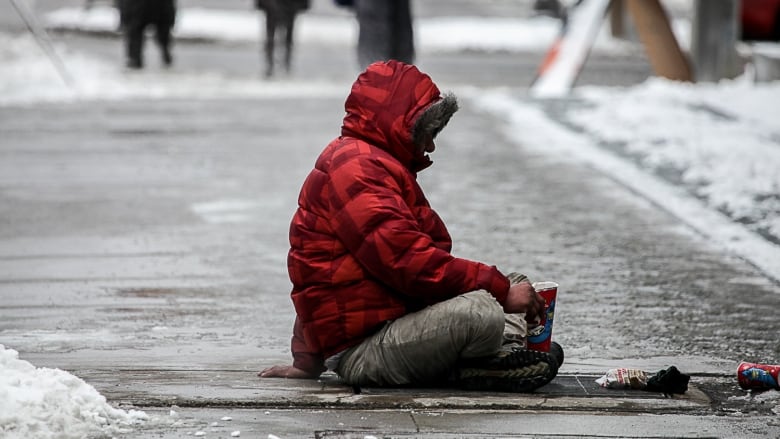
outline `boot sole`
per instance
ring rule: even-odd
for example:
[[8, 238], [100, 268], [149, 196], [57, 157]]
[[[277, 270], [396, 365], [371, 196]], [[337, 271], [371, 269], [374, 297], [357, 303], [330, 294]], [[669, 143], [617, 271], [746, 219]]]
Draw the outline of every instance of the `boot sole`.
[[476, 390], [527, 393], [547, 384], [556, 376], [558, 367], [555, 359], [549, 353], [527, 350], [516, 350], [503, 357], [489, 359], [489, 364], [479, 367], [475, 365], [461, 367], [458, 372], [458, 385], [465, 390]]

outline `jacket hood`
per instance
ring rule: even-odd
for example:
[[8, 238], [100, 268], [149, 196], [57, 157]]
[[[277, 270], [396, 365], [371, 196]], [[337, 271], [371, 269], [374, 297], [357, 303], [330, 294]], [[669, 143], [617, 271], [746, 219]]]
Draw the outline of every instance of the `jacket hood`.
[[354, 137], [386, 150], [412, 171], [416, 172], [429, 166], [433, 163], [425, 153], [419, 152], [415, 144], [415, 122], [424, 111], [442, 99], [438, 88], [427, 74], [421, 72], [414, 66], [393, 60], [373, 63], [357, 78], [345, 103], [346, 116], [344, 118], [341, 132], [343, 136]]

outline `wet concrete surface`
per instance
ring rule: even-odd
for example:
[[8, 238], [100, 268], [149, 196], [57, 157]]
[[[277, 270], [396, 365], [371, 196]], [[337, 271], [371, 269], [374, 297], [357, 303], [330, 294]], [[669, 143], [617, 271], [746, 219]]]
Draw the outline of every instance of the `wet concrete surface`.
[[[341, 103], [330, 99], [313, 99], [300, 101], [143, 101], [58, 105], [0, 109], [4, 126], [3, 160], [2, 286], [13, 306], [24, 306], [30, 299], [63, 305], [60, 316], [47, 306], [36, 314], [4, 319], [6, 334], [19, 324], [20, 332], [44, 324], [63, 329], [80, 324], [79, 311], [89, 307], [87, 322], [103, 330], [103, 323], [126, 324], [128, 331], [105, 343], [133, 345], [138, 339], [177, 339], [175, 322], [199, 321], [198, 325], [185, 325], [185, 335], [203, 338], [232, 334], [240, 346], [242, 337], [279, 337], [275, 328], [291, 321], [285, 265], [286, 231], [299, 186], [318, 150], [336, 133]], [[598, 358], [625, 358], [621, 352], [640, 353], [645, 357], [696, 355], [731, 361], [777, 358], [776, 346], [753, 334], [778, 333], [773, 304], [778, 301], [777, 286], [746, 264], [692, 234], [672, 216], [634, 196], [603, 175], [546, 157], [530, 157], [492, 132], [490, 118], [469, 111], [466, 103], [435, 157], [436, 166], [419, 177], [456, 238], [456, 253], [497, 264], [504, 270], [524, 270], [534, 279], [557, 279], [561, 284], [561, 307], [556, 334], [566, 346], [599, 346]], [[279, 357], [287, 354], [287, 334], [277, 340]], [[287, 116], [269, 129], [271, 115], [277, 111]], [[41, 340], [41, 349], [58, 350], [57, 341]], [[156, 135], [123, 135], [140, 127]], [[596, 353], [583, 351], [577, 353], [589, 358]], [[276, 312], [262, 313], [263, 306]]]
[[[504, 438], [623, 438], [627, 437], [678, 438], [684, 437], [711, 438], [727, 437], [758, 438], [768, 437], [766, 427], [737, 425], [722, 417], [690, 415], [663, 415], [614, 416], [602, 413], [539, 413], [524, 411], [437, 410], [347, 411], [328, 409], [312, 410], [278, 409], [262, 410], [240, 409], [227, 412], [220, 409], [194, 410], [175, 409], [177, 419], [185, 419], [178, 428], [165, 427], [156, 435], [145, 435], [144, 438], [160, 437], [173, 438], [191, 437], [198, 432], [203, 432], [206, 437], [228, 438], [232, 432], [239, 431], [241, 437], [280, 437], [341, 438], [434, 438], [438, 439], [499, 437]], [[163, 418], [170, 417], [167, 409], [150, 413]], [[195, 421], [192, 417], [193, 413], [203, 416]], [[645, 432], [633, 437], [630, 432]], [[617, 435], [605, 432], [623, 432]], [[226, 416], [231, 419], [222, 422]]]
[[140, 369], [123, 369], [117, 371], [81, 369], [75, 372], [96, 385], [106, 397], [117, 403], [153, 407], [177, 406], [194, 408], [217, 407], [271, 408], [280, 406], [281, 400], [300, 409], [334, 408], [343, 409], [398, 409], [402, 408], [471, 409], [475, 404], [471, 396], [478, 395], [480, 408], [510, 410], [533, 409], [549, 411], [565, 408], [571, 411], [614, 408], [627, 412], [705, 412], [709, 410], [710, 398], [698, 388], [690, 388], [686, 394], [667, 397], [660, 393], [623, 389], [608, 389], [600, 387], [596, 382], [597, 375], [562, 375], [532, 395], [460, 391], [449, 388], [368, 388], [356, 390], [343, 384], [334, 373], [327, 373], [317, 380], [264, 380], [259, 384], [246, 382], [246, 370], [167, 370], [158, 368]]
[[[343, 425], [286, 423], [282, 437], [307, 436], [311, 432], [362, 431], [361, 410], [386, 420], [399, 416], [393, 410], [427, 410], [432, 406], [450, 422], [458, 410], [500, 410], [541, 413], [580, 412], [638, 417], [640, 412], [682, 417], [687, 423], [725, 415], [736, 428], [757, 428], [762, 433], [779, 431], [770, 408], [757, 406], [736, 386], [733, 373], [740, 359], [759, 360], [778, 356], [773, 339], [753, 334], [777, 334], [778, 286], [685, 228], [671, 215], [640, 199], [604, 175], [555, 158], [526, 152], [500, 136], [492, 118], [469, 109], [468, 100], [441, 139], [433, 168], [419, 177], [456, 240], [456, 254], [498, 264], [502, 270], [523, 270], [534, 279], [554, 279], [562, 283], [554, 337], [568, 349], [560, 381], [534, 395], [510, 396], [456, 392], [368, 391], [357, 397], [338, 384], [256, 379], [255, 371], [270, 364], [289, 361], [289, 334], [293, 316], [285, 267], [286, 231], [300, 183], [320, 148], [333, 136], [341, 115], [340, 99], [306, 99], [95, 102], [0, 109], [3, 128], [0, 210], [4, 211], [0, 233], [0, 342], [19, 351], [21, 358], [40, 366], [62, 368], [80, 376], [117, 404], [155, 410], [181, 404], [194, 424], [216, 413], [285, 408], [283, 420], [337, 407], [337, 414], [351, 420]], [[690, 397], [668, 400], [647, 393], [587, 395], [578, 384], [616, 366], [638, 367], [653, 372], [672, 364], [693, 375]], [[429, 431], [443, 434], [522, 431], [517, 416], [499, 413], [495, 424], [445, 423]], [[150, 436], [186, 434], [169, 422], [143, 431]], [[377, 434], [419, 434], [427, 429], [417, 427], [376, 429]], [[245, 428], [277, 428], [258, 414], [260, 421]]]
[[[254, 372], [268, 365], [289, 361], [289, 340], [293, 317], [286, 270], [287, 230], [300, 185], [322, 147], [339, 132], [344, 97], [279, 96], [249, 100], [136, 100], [0, 107], [0, 342], [37, 366], [65, 368], [93, 385], [115, 405], [145, 409], [157, 420], [126, 437], [190, 437], [200, 430], [209, 437], [227, 437], [240, 430], [243, 437], [444, 437], [780, 437], [776, 413], [736, 386], [735, 369], [740, 360], [772, 362], [778, 358], [780, 287], [751, 266], [710, 243], [663, 210], [595, 170], [512, 143], [502, 135], [502, 122], [471, 107], [468, 98], [439, 141], [434, 167], [420, 175], [420, 181], [455, 238], [455, 254], [495, 264], [505, 271], [521, 270], [535, 280], [551, 279], [561, 284], [554, 336], [568, 351], [560, 379], [532, 395], [479, 394], [437, 389], [366, 389], [358, 396], [327, 374], [321, 381], [259, 380]], [[468, 85], [524, 87], [532, 76], [501, 54], [436, 55], [425, 61], [432, 76], [446, 89]], [[673, 364], [693, 376], [689, 394], [671, 399], [644, 392], [613, 392], [593, 388], [592, 380], [612, 366], [637, 367], [653, 372]], [[231, 75], [252, 75], [252, 47], [181, 46], [183, 69], [196, 69], [218, 47]], [[108, 58], [116, 41], [69, 34], [66, 42]], [[323, 74], [342, 81], [350, 54], [333, 54], [340, 62], [325, 64]], [[616, 74], [628, 85], [649, 74], [635, 59], [636, 73]], [[590, 64], [600, 81], [614, 68], [596, 61]], [[312, 50], [309, 67], [318, 65]]]

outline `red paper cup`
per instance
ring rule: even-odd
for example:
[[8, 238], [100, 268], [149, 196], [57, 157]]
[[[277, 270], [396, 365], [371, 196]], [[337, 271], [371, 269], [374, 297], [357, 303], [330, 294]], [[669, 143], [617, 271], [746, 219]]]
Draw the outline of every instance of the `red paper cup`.
[[772, 365], [755, 363], [741, 362], [738, 367], [737, 372], [737, 378], [740, 386], [744, 389], [754, 389], [758, 390], [775, 389], [780, 389], [778, 382], [778, 375], [780, 372], [780, 365]]
[[545, 312], [540, 320], [529, 326], [527, 341], [528, 349], [539, 351], [549, 352], [550, 347], [555, 306], [558, 287], [558, 283], [546, 281], [544, 282], [537, 282], [533, 284], [534, 289], [545, 299]]

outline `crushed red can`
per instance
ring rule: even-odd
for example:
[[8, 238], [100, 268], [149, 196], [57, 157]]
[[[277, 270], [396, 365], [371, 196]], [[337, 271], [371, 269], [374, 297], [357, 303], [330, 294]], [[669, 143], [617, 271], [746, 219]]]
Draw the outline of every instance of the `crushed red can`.
[[549, 352], [550, 347], [555, 307], [557, 296], [558, 284], [554, 282], [545, 281], [532, 283], [534, 288], [545, 300], [545, 311], [541, 319], [529, 326], [527, 340], [527, 345], [528, 349], [540, 351]]
[[774, 365], [755, 363], [743, 362], [739, 364], [737, 371], [737, 378], [740, 386], [744, 389], [753, 389], [757, 390], [776, 389], [780, 390], [778, 383], [778, 376], [780, 373], [780, 365]]

